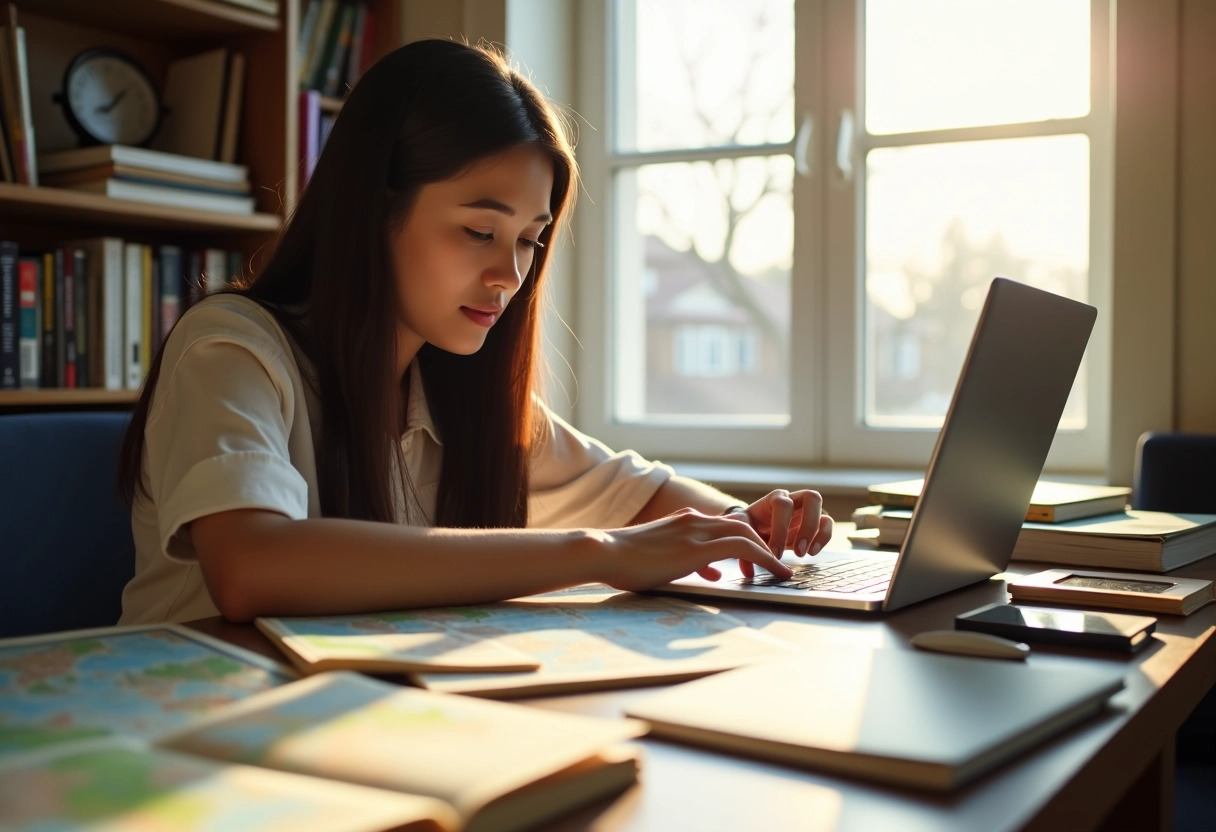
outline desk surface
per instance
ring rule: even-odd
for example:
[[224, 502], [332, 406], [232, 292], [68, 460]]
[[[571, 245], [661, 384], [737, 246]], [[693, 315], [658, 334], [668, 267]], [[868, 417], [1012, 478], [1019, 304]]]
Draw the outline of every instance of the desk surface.
[[[1167, 829], [1171, 819], [1173, 737], [1181, 723], [1216, 680], [1216, 604], [1210, 604], [1189, 616], [1159, 616], [1155, 643], [1134, 656], [1037, 645], [1027, 661], [1044, 666], [1074, 664], [1126, 666], [1125, 689], [1113, 697], [1107, 712], [1036, 748], [956, 793], [940, 796], [876, 785], [651, 739], [641, 740], [645, 753], [640, 783], [620, 796], [564, 819], [554, 830], [587, 829], [657, 832], [759, 829], [948, 831], [1097, 829], [1110, 816], [1109, 829]], [[890, 614], [868, 615], [726, 603], [716, 605], [759, 629], [795, 643], [836, 643], [909, 649], [908, 639], [919, 631], [952, 627], [954, 614], [988, 603], [1008, 600], [1002, 575], [991, 580]], [[618, 718], [629, 703], [654, 691], [653, 687], [515, 700], [533, 707]], [[251, 626], [231, 625], [217, 618], [190, 623], [198, 629], [278, 658], [280, 654]], [[775, 694], [773, 706], [789, 709], [793, 720], [799, 710], [816, 707], [814, 689]], [[1169, 574], [1216, 579], [1216, 557]], [[1005, 575], [1027, 574], [1048, 566], [1018, 564]], [[830, 668], [824, 668], [824, 684], [831, 684]]]

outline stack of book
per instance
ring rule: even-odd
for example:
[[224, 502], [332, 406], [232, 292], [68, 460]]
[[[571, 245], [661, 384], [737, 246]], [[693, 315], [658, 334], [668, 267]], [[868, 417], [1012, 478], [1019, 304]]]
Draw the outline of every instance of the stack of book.
[[[1023, 527], [1013, 550], [1012, 560], [1045, 562], [1073, 566], [1152, 572], [1165, 572], [1216, 554], [1216, 515], [1172, 513], [1126, 509], [1130, 488], [1042, 481], [1036, 487]], [[856, 544], [884, 547], [900, 547], [908, 527], [921, 480], [871, 486], [870, 495], [875, 504], [859, 508], [851, 516], [859, 531], [851, 537]]]
[[114, 198], [230, 214], [252, 214], [254, 208], [247, 168], [241, 165], [142, 148], [119, 145], [103, 145], [44, 153], [37, 158], [44, 185], [103, 194]]

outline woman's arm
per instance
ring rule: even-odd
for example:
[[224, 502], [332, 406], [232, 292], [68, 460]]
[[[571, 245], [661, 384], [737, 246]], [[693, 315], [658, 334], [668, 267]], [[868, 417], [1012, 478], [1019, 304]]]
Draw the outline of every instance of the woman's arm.
[[190, 525], [190, 533], [208, 590], [219, 611], [231, 621], [247, 621], [262, 615], [314, 615], [489, 602], [591, 582], [603, 582], [620, 589], [644, 589], [696, 572], [712, 580], [721, 575], [710, 563], [736, 557], [787, 577], [791, 571], [769, 552], [765, 542], [748, 523], [686, 510], [647, 523], [614, 530], [476, 530], [429, 528], [343, 519], [294, 520], [270, 511], [236, 509], [199, 518]]

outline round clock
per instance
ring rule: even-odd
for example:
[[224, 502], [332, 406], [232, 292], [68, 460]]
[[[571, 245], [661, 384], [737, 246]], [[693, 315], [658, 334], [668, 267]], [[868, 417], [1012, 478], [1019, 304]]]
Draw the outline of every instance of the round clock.
[[141, 145], [150, 140], [158, 128], [163, 110], [158, 92], [150, 76], [139, 63], [124, 53], [108, 48], [96, 48], [83, 51], [71, 61], [64, 76], [63, 91], [54, 97], [61, 104], [68, 122], [84, 144], [112, 144]]

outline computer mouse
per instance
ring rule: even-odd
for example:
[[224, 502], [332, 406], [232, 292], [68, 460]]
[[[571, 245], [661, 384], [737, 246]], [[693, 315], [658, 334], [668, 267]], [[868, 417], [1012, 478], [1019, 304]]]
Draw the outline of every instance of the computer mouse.
[[919, 633], [910, 638], [910, 643], [917, 648], [933, 651], [972, 656], [1018, 660], [1024, 660], [1031, 650], [1026, 643], [1020, 642], [981, 632], [954, 630], [934, 630]]

